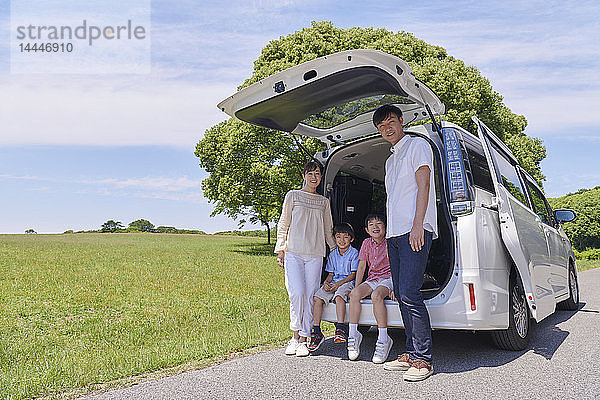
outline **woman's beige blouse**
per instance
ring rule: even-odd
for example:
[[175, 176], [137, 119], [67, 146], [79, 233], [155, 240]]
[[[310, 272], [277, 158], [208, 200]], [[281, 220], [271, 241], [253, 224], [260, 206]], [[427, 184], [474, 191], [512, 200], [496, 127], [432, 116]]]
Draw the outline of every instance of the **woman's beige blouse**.
[[277, 227], [277, 241], [274, 252], [284, 251], [310, 257], [322, 257], [326, 256], [325, 242], [333, 250], [336, 246], [332, 234], [333, 225], [329, 199], [319, 194], [314, 194], [299, 190], [292, 190], [286, 194], [281, 215]]

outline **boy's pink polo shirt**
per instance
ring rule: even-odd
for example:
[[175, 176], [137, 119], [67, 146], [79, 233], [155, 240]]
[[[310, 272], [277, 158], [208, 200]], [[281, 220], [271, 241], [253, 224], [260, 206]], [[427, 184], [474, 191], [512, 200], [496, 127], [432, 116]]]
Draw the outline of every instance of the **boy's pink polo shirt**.
[[359, 254], [359, 260], [363, 260], [366, 261], [369, 268], [368, 272], [368, 276], [366, 280], [371, 281], [378, 279], [386, 279], [391, 277], [388, 255], [387, 254], [387, 240], [384, 238], [378, 245], [371, 236], [363, 241]]

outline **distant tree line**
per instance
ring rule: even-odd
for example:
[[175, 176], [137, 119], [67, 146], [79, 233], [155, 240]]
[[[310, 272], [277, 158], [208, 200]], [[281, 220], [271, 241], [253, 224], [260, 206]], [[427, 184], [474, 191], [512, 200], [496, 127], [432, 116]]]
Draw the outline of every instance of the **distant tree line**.
[[102, 224], [99, 230], [79, 231], [68, 230], [64, 232], [65, 234], [82, 233], [161, 233], [184, 234], [206, 234], [204, 231], [188, 229], [180, 229], [170, 226], [159, 226], [157, 227], [149, 221], [145, 219], [139, 219], [128, 224], [126, 229], [121, 221], [109, 220]]
[[245, 231], [235, 230], [215, 232], [214, 235], [222, 235], [241, 236], [245, 236], [258, 237], [267, 238], [269, 235], [269, 233], [274, 234], [276, 235], [275, 228], [271, 228], [269, 232], [266, 230], [253, 230]]
[[549, 200], [553, 209], [567, 208], [572, 209], [576, 212], [577, 218], [572, 222], [563, 224], [563, 228], [569, 237], [575, 249], [582, 252], [588, 249], [600, 249], [600, 185], [592, 189], [581, 189], [574, 193], [570, 193], [561, 197]]

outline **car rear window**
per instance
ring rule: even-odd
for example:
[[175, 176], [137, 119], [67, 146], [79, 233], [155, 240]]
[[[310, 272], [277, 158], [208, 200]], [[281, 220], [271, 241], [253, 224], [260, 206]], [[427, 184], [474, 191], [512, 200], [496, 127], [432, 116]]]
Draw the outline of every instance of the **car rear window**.
[[313, 114], [301, 121], [302, 124], [321, 129], [327, 129], [333, 127], [350, 120], [357, 116], [376, 109], [382, 105], [391, 104], [415, 104], [414, 102], [402, 96], [390, 94], [377, 95], [364, 97], [339, 104], [326, 109], [318, 113]]

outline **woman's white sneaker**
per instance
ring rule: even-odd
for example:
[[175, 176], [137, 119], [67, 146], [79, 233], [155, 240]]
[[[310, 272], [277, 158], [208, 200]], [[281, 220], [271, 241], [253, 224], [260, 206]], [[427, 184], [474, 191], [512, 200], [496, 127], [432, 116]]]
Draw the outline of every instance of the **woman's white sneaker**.
[[299, 344], [298, 340], [294, 338], [292, 338], [288, 343], [285, 350], [285, 354], [288, 355], [296, 355], [298, 346]]
[[306, 342], [302, 342], [298, 344], [295, 355], [298, 357], [304, 357], [309, 355], [309, 352], [308, 347]]

